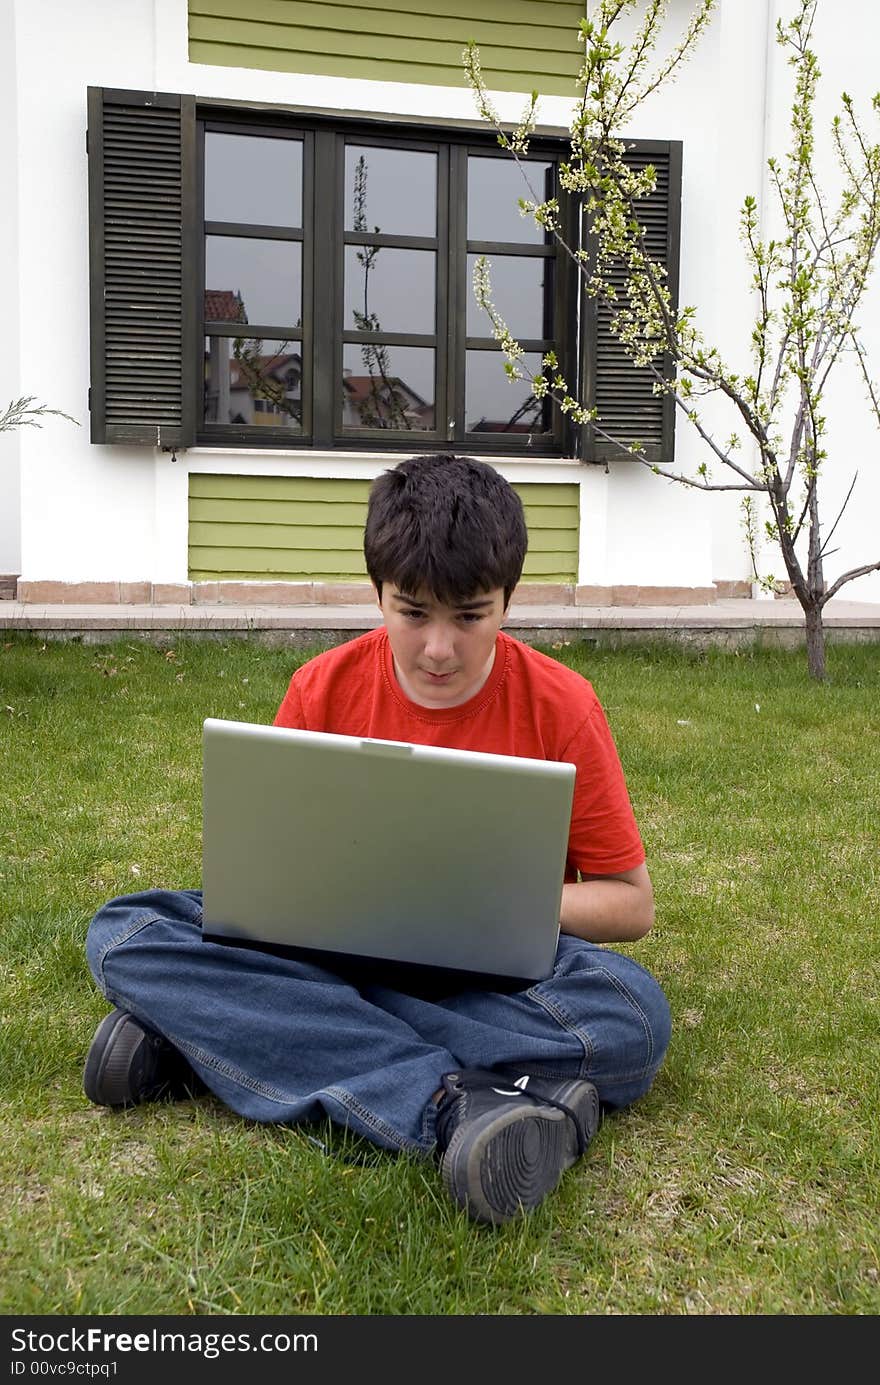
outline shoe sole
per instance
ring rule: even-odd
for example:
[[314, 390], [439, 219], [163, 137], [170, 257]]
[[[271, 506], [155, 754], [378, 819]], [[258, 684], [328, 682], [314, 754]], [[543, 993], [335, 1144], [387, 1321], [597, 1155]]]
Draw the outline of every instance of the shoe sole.
[[[518, 1103], [487, 1113], [482, 1119], [464, 1123], [453, 1135], [441, 1161], [441, 1175], [448, 1193], [473, 1219], [496, 1226], [534, 1208], [557, 1185], [564, 1171], [579, 1158], [578, 1138], [570, 1117], [555, 1107]], [[585, 1132], [586, 1147], [599, 1125], [599, 1100], [594, 1086], [580, 1081], [567, 1103], [577, 1115]]]
[[129, 1024], [129, 1017], [126, 1012], [116, 1010], [107, 1015], [96, 1030], [88, 1053], [83, 1076], [83, 1090], [90, 1101], [97, 1105], [119, 1107], [136, 1104], [130, 1085], [130, 1066], [139, 1044], [146, 1041], [143, 1031], [134, 1024]]

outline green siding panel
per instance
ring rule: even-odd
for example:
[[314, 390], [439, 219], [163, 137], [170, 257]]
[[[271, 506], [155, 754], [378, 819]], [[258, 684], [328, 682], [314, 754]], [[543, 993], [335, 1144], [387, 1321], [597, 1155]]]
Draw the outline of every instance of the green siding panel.
[[[358, 581], [367, 579], [361, 546], [369, 482], [337, 479], [194, 474], [190, 476], [189, 523], [189, 575], [192, 580]], [[579, 524], [578, 485], [522, 484], [515, 487], [522, 498], [530, 537], [524, 581], [571, 583], [577, 580]]]
[[357, 552], [362, 543], [362, 528], [353, 528], [302, 526], [297, 527], [278, 524], [205, 523], [191, 522], [190, 527], [190, 543], [195, 546], [206, 545], [228, 549], [245, 548], [252, 551], [281, 549], [291, 551], [311, 549], [324, 553]]
[[392, 0], [356, 0], [353, 4], [328, 0], [253, 0], [245, 7], [237, 0], [189, 0], [189, 55], [192, 62], [289, 72], [465, 86], [460, 51], [470, 39], [479, 44], [483, 74], [490, 88], [572, 95], [582, 52], [576, 33], [585, 11], [583, 0], [486, 0], [470, 7], [461, 0], [412, 0], [404, 6]]
[[[236, 501], [236, 520], [243, 524], [282, 524], [290, 526], [319, 526], [334, 525], [362, 527], [364, 520], [364, 503], [327, 502], [315, 503], [284, 500], [267, 500], [241, 499]], [[190, 515], [191, 521], [227, 523], [229, 517], [229, 502], [221, 498], [191, 498]]]
[[369, 481], [300, 477], [245, 476], [221, 474], [194, 473], [190, 475], [190, 496], [267, 499], [281, 499], [323, 501], [336, 503], [340, 500], [366, 504], [370, 485]]
[[244, 578], [286, 580], [298, 580], [297, 574], [305, 574], [305, 580], [319, 580], [338, 581], [350, 578], [357, 580], [367, 578], [361, 550], [346, 553], [337, 551], [331, 554], [301, 548], [295, 552], [245, 548], [230, 550], [220, 547], [194, 546], [191, 550], [192, 572], [198, 571], [203, 576], [210, 576], [212, 580], [225, 579], [233, 575]]
[[[250, 524], [233, 521], [204, 523], [191, 520], [188, 540], [192, 546], [208, 545], [230, 550], [243, 547], [250, 550], [279, 549], [294, 551], [304, 548], [328, 553], [341, 552], [356, 552], [362, 544], [363, 527], [295, 526], [280, 524]], [[577, 554], [577, 532], [570, 529], [565, 530], [532, 528], [530, 532], [530, 553]]]

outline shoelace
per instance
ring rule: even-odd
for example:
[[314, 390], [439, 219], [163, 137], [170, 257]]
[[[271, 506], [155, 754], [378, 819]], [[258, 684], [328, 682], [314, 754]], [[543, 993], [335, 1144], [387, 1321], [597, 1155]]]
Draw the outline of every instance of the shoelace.
[[[578, 1157], [583, 1157], [587, 1147], [579, 1120], [571, 1108], [564, 1103], [553, 1098], [534, 1093], [525, 1088], [520, 1088], [511, 1084], [510, 1096], [515, 1093], [532, 1101], [538, 1105], [548, 1105], [562, 1112], [571, 1120], [575, 1130], [578, 1148]], [[496, 1089], [505, 1085], [504, 1078], [500, 1075], [487, 1074], [467, 1078], [470, 1089]], [[460, 1084], [451, 1084], [454, 1091], [460, 1092], [466, 1089]]]

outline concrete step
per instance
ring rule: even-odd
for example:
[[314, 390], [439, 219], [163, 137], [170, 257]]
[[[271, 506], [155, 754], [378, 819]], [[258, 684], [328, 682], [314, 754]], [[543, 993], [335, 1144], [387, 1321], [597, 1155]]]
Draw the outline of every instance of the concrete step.
[[[4, 600], [0, 607], [0, 630], [33, 632], [55, 639], [81, 639], [97, 643], [131, 634], [145, 639], [189, 633], [195, 636], [260, 636], [263, 642], [300, 645], [336, 643], [380, 624], [379, 610], [368, 604], [291, 606], [70, 604], [47, 605]], [[758, 642], [795, 646], [803, 642], [804, 614], [796, 600], [730, 599], [705, 605], [584, 607], [569, 605], [514, 605], [504, 627], [531, 644], [570, 640], [609, 643], [664, 638], [686, 643], [736, 645]], [[880, 642], [880, 603], [831, 600], [823, 620], [829, 638]]]

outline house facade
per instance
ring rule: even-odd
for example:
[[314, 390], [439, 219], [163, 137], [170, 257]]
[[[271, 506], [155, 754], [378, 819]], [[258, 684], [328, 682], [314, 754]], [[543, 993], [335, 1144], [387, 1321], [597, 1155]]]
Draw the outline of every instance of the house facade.
[[[369, 601], [360, 540], [369, 481], [403, 456], [423, 451], [468, 453], [493, 463], [522, 494], [531, 536], [523, 597], [571, 603], [703, 602], [752, 590], [738, 494], [702, 495], [663, 478], [664, 470], [693, 476], [706, 456], [698, 439], [621, 356], [600, 313], [581, 301], [568, 257], [516, 210], [518, 197], [552, 193], [572, 111], [582, 4], [568, 0], [384, 1], [232, 0], [10, 1], [0, 11], [0, 113], [5, 169], [0, 241], [7, 267], [6, 330], [0, 340], [0, 403], [27, 394], [72, 416], [0, 436], [0, 567], [24, 601]], [[720, 0], [711, 27], [682, 75], [647, 101], [630, 131], [633, 161], [656, 165], [659, 183], [644, 216], [649, 241], [666, 262], [680, 303], [697, 304], [700, 324], [737, 370], [746, 371], [754, 304], [738, 241], [738, 207], [751, 192], [771, 216], [766, 157], [787, 147], [789, 75], [773, 31], [789, 0]], [[859, 473], [827, 561], [826, 577], [877, 557], [878, 439], [859, 373], [847, 360], [828, 391], [829, 445], [824, 504], [829, 529]], [[617, 438], [644, 441], [659, 476], [505, 378], [502, 356], [470, 289], [479, 254], [490, 257], [495, 302], [533, 362], [552, 347]], [[841, 89], [867, 109], [880, 17], [870, 0], [847, 0], [847, 23], [820, 4], [816, 40], [823, 72], [817, 134], [821, 145]], [[466, 40], [480, 44], [484, 74], [504, 119], [518, 120], [527, 90], [541, 90], [540, 123], [523, 175], [478, 117], [459, 62]], [[880, 360], [880, 291], [875, 285], [862, 313], [865, 342]], [[847, 587], [852, 599], [880, 600], [880, 573]], [[670, 33], [682, 30], [690, 4], [671, 0]], [[762, 569], [783, 577], [780, 558], [768, 547]], [[718, 410], [719, 436], [734, 425]]]

